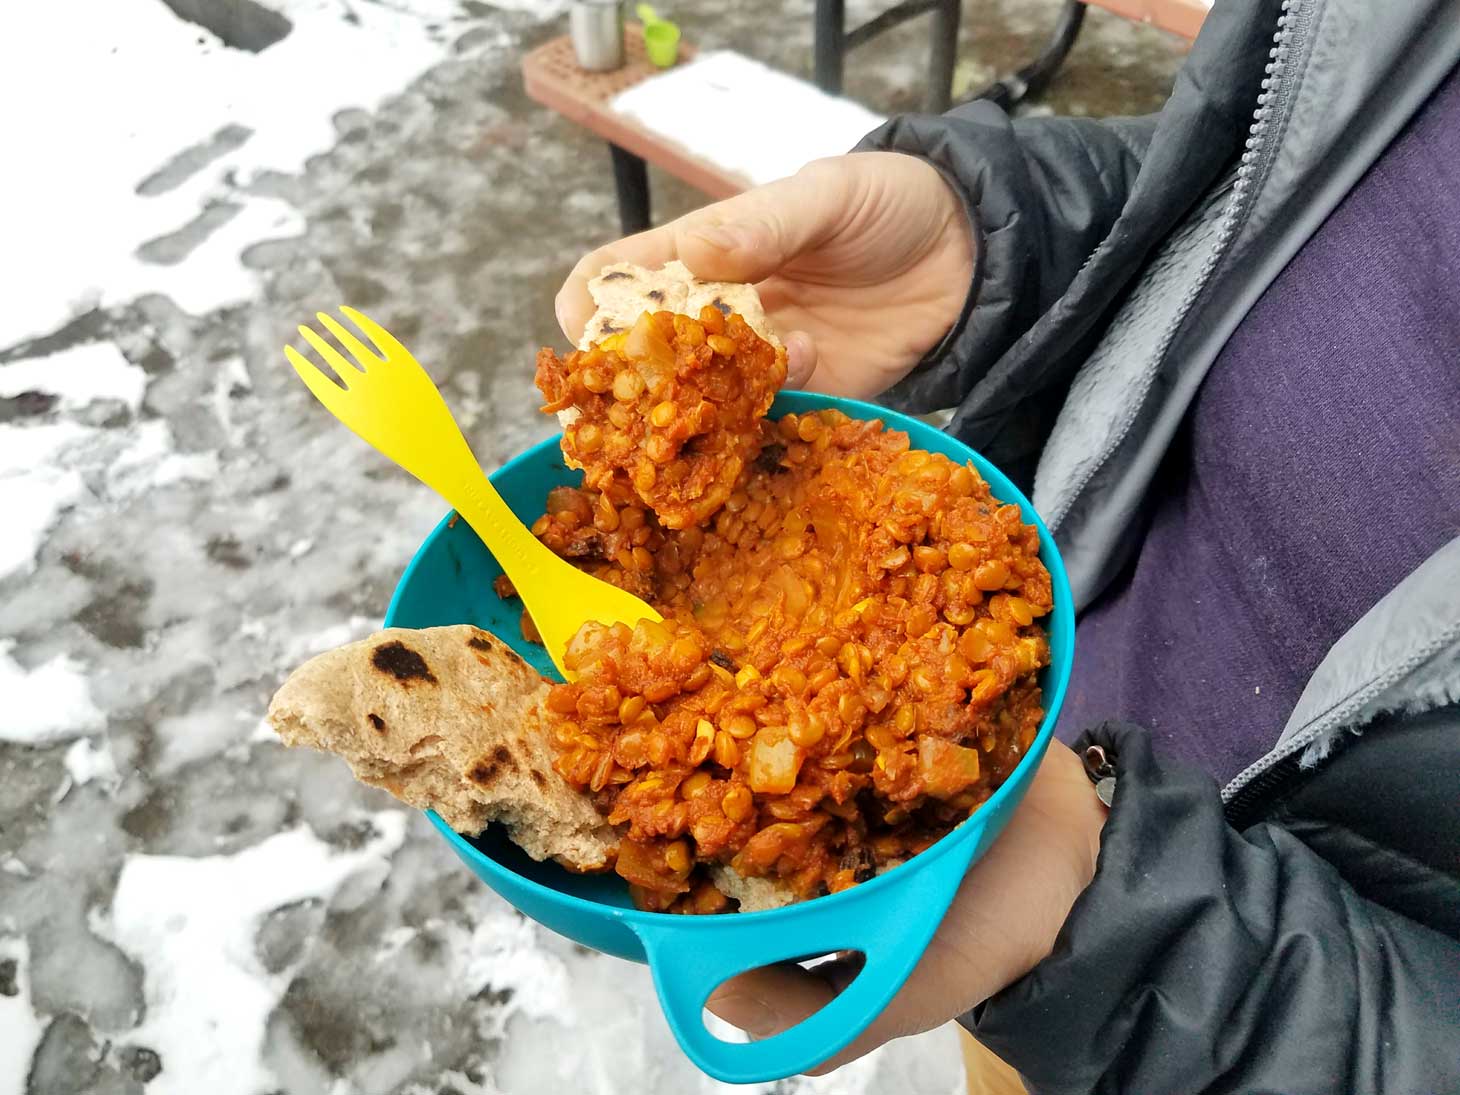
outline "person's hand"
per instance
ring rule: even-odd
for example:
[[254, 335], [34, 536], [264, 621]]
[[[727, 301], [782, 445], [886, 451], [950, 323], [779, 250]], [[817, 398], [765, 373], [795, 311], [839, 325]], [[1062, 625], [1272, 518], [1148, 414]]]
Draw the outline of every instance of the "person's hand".
[[[968, 873], [930, 945], [902, 989], [875, 1022], [845, 1050], [812, 1072], [819, 1075], [857, 1058], [892, 1039], [929, 1030], [966, 1012], [1024, 975], [1050, 953], [1057, 934], [1075, 900], [1093, 878], [1105, 814], [1078, 758], [1065, 745], [1053, 743], [1020, 806], [996, 841]], [[859, 964], [844, 956], [806, 971], [792, 962], [756, 970], [729, 980], [712, 994], [706, 1005], [715, 1014], [757, 1038], [766, 1038], [793, 1025], [828, 1003], [859, 972]]]
[[788, 346], [788, 385], [863, 399], [881, 392], [908, 373], [957, 321], [971, 286], [974, 264], [972, 236], [963, 206], [935, 168], [920, 159], [896, 153], [857, 153], [811, 163], [797, 174], [696, 211], [669, 224], [598, 249], [580, 260], [558, 295], [555, 309], [564, 332], [575, 344], [594, 309], [586, 284], [607, 264], [626, 261], [653, 268], [677, 258], [702, 279], [757, 283], [769, 319]]

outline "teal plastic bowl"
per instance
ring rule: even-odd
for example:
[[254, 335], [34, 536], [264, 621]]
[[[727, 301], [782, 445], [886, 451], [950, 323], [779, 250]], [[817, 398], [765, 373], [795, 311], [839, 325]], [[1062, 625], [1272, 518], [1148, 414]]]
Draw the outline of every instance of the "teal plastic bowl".
[[[467, 866], [485, 883], [530, 918], [588, 948], [649, 965], [666, 1020], [686, 1053], [701, 1070], [726, 1083], [747, 1083], [780, 1080], [816, 1066], [852, 1042], [885, 1007], [917, 964], [971, 863], [993, 842], [1021, 800], [1049, 744], [1072, 667], [1075, 617], [1068, 580], [1055, 544], [1028, 500], [995, 468], [963, 443], [923, 422], [869, 404], [808, 393], [782, 392], [772, 406], [771, 417], [833, 407], [856, 419], [877, 419], [910, 435], [913, 447], [972, 462], [1000, 500], [1018, 505], [1040, 534], [1041, 558], [1053, 578], [1054, 608], [1047, 620], [1052, 660], [1041, 676], [1045, 715], [1035, 741], [1009, 778], [967, 821], [909, 862], [848, 890], [773, 911], [692, 917], [635, 910], [624, 882], [615, 875], [581, 876], [528, 858], [495, 825], [474, 840], [453, 832], [434, 812], [427, 816]], [[443, 520], [423, 543], [400, 580], [385, 620], [386, 626], [414, 628], [471, 623], [499, 636], [545, 676], [557, 677], [544, 651], [521, 637], [518, 606], [500, 601], [491, 585], [502, 570], [466, 523]], [[866, 957], [863, 971], [833, 1002], [795, 1027], [765, 1040], [746, 1043], [723, 1042], [705, 1029], [701, 1011], [711, 991], [733, 975], [768, 964], [822, 955], [832, 951], [859, 951]], [[505, 501], [528, 524], [541, 515], [549, 488], [579, 483], [581, 474], [565, 467], [556, 437], [516, 457], [490, 477]]]

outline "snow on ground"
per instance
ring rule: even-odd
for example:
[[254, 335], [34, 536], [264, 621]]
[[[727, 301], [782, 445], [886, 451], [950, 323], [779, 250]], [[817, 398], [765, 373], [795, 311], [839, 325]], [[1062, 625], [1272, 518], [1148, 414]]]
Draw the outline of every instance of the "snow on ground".
[[84, 666], [64, 653], [27, 671], [11, 656], [16, 644], [11, 640], [0, 640], [0, 697], [4, 698], [5, 715], [0, 721], [0, 740], [23, 744], [44, 744], [67, 739], [99, 729], [104, 725], [104, 717], [92, 701]]
[[31, 1006], [29, 947], [24, 939], [0, 935], [0, 998], [0, 1058], [0, 1093], [20, 1093], [24, 1091], [33, 1053], [41, 1038], [42, 1028]]
[[346, 880], [364, 868], [385, 862], [404, 840], [406, 815], [391, 811], [370, 818], [375, 834], [358, 850], [344, 852], [325, 844], [306, 829], [286, 830], [234, 855], [213, 857], [133, 856], [122, 867], [105, 932], [146, 970], [146, 1018], [127, 1038], [158, 1052], [168, 1066], [149, 1089], [151, 1095], [255, 1095], [273, 1089], [275, 1079], [260, 1070], [266, 1022], [290, 982], [288, 968], [270, 973], [261, 966], [254, 941], [263, 917], [272, 910], [298, 902], [330, 899]]
[[[185, 453], [177, 451], [171, 425], [160, 419], [147, 419], [126, 426], [103, 430], [62, 421], [50, 424], [23, 426], [0, 424], [0, 509], [8, 518], [0, 527], [0, 576], [32, 570], [39, 547], [62, 513], [86, 502], [121, 503], [182, 481], [203, 482], [216, 478], [220, 466], [215, 451]], [[40, 380], [24, 390], [53, 391], [67, 386]], [[6, 378], [12, 366], [0, 366], [0, 378]]]
[[[392, 0], [390, 4], [336, 0], [274, 0], [270, 4], [293, 24], [286, 37], [258, 53], [228, 47], [209, 31], [179, 18], [158, 0], [111, 0], [95, 4], [30, 3], [7, 12], [0, 40], [0, 100], [7, 102], [6, 160], [25, 169], [7, 171], [0, 221], [8, 268], [26, 273], [9, 281], [0, 317], [0, 347], [49, 331], [85, 306], [121, 303], [147, 292], [162, 292], [197, 315], [255, 294], [257, 280], [239, 261], [243, 249], [259, 240], [298, 235], [303, 223], [290, 205], [246, 190], [262, 171], [298, 172], [308, 156], [328, 149], [337, 138], [333, 116], [345, 107], [371, 109], [442, 57], [448, 43], [467, 23], [467, 12], [454, 0]], [[191, 250], [175, 235], [190, 228], [204, 239]], [[156, 253], [152, 262], [137, 253], [149, 242]], [[42, 47], [65, 41], [64, 51]]]
[[0, 510], [6, 517], [0, 524], [0, 578], [17, 571], [24, 572], [31, 570], [38, 546], [60, 514], [86, 496], [86, 488], [80, 476], [72, 469], [55, 466], [53, 462], [63, 449], [88, 435], [88, 429], [67, 421], [26, 428], [0, 424]]
[[0, 397], [15, 397], [27, 392], [39, 392], [56, 396], [60, 408], [69, 410], [87, 406], [94, 402], [112, 400], [120, 403], [134, 414], [139, 409], [146, 387], [146, 374], [141, 368], [129, 362], [115, 345], [103, 342], [82, 344], [50, 355], [9, 362], [0, 372]]
[[64, 760], [66, 771], [74, 786], [82, 786], [98, 780], [108, 783], [117, 780], [119, 775], [109, 742], [103, 737], [96, 741], [86, 738], [77, 739], [67, 750]]

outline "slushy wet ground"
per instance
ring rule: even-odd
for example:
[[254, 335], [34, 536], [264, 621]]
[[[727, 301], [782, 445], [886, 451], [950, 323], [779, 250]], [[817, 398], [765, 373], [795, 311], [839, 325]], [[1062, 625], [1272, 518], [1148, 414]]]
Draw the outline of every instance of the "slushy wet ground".
[[[519, 0], [266, 0], [249, 19], [221, 0], [113, 0], [78, 18], [47, 4], [7, 16], [0, 91], [25, 107], [10, 145], [0, 225], [11, 275], [0, 309], [0, 1027], [0, 1095], [16, 1092], [648, 1092], [721, 1091], [677, 1054], [643, 969], [587, 952], [527, 922], [465, 872], [420, 816], [353, 782], [338, 760], [282, 750], [260, 720], [272, 690], [301, 659], [376, 628], [403, 565], [446, 507], [336, 424], [301, 387], [279, 353], [299, 322], [345, 301], [381, 319], [432, 372], [489, 469], [552, 431], [530, 381], [536, 348], [562, 342], [550, 305], [562, 277], [581, 252], [617, 234], [608, 155], [600, 142], [524, 97], [517, 69], [522, 53], [564, 29], [560, 5]], [[1024, 111], [1129, 115], [1158, 107], [1184, 52], [1178, 40], [1095, 11], [1049, 93]], [[666, 9], [700, 47], [731, 47], [796, 75], [810, 74], [812, 4], [755, 2]], [[1026, 63], [1047, 39], [1058, 0], [978, 0], [965, 5], [956, 84], [964, 92]], [[956, 1092], [963, 1084], [956, 1042], [948, 1029], [897, 1043], [832, 1077], [762, 1086], [777, 1092]], [[883, 114], [919, 107], [924, 92], [928, 29], [921, 19], [848, 56], [846, 93]], [[656, 218], [690, 210], [701, 197], [653, 171]], [[860, 23], [881, 7], [854, 2], [847, 19]]]

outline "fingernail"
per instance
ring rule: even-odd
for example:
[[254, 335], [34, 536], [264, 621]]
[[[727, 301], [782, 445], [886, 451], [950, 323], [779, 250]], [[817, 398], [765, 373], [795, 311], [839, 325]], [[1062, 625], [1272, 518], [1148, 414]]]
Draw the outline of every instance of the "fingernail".
[[729, 991], [714, 997], [712, 1010], [721, 1018], [754, 1038], [765, 1038], [775, 1033], [781, 1028], [777, 1014], [759, 999], [738, 991]]

